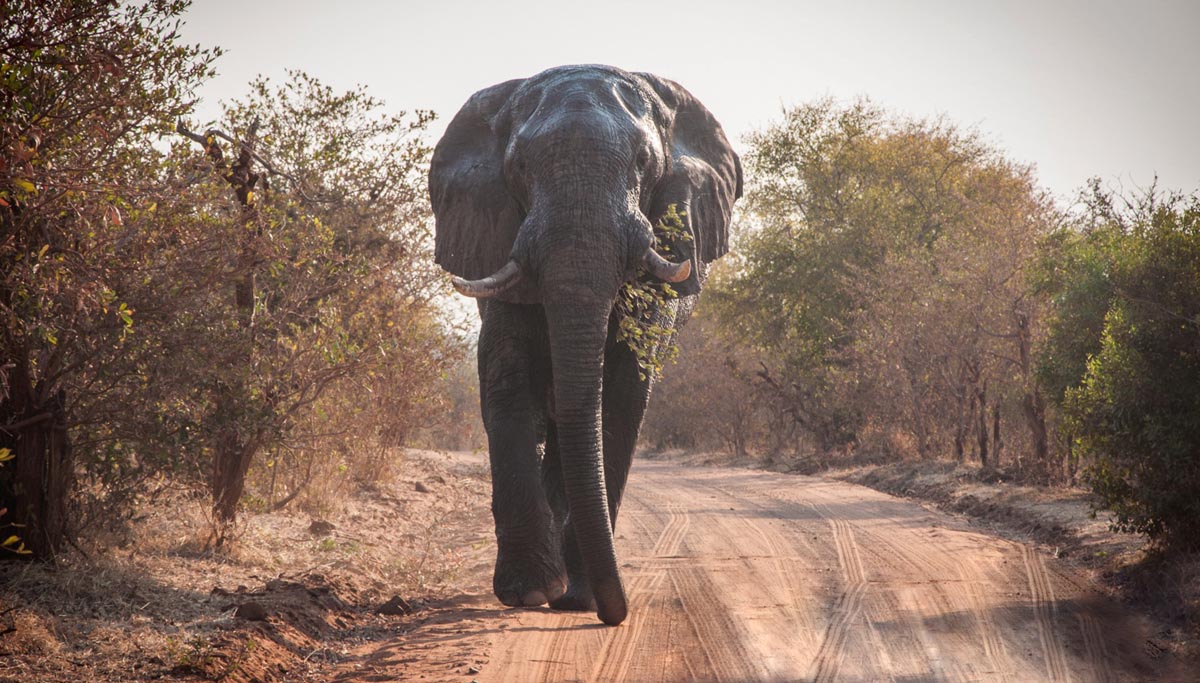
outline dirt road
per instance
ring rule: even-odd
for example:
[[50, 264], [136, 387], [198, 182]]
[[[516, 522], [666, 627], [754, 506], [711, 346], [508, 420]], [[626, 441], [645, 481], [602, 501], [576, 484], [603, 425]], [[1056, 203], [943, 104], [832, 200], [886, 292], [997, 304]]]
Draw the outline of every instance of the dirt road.
[[1054, 559], [1021, 545], [972, 531], [958, 520], [865, 488], [839, 482], [743, 470], [696, 468], [638, 461], [618, 523], [618, 549], [631, 605], [630, 618], [619, 628], [602, 627], [593, 615], [563, 614], [543, 609], [503, 610], [489, 594], [490, 573], [477, 571], [477, 594], [436, 615], [405, 640], [378, 649], [339, 680], [411, 680], [418, 670], [429, 680], [531, 683], [538, 681], [756, 681], [1096, 683], [1193, 680], [1147, 650], [1144, 628]]

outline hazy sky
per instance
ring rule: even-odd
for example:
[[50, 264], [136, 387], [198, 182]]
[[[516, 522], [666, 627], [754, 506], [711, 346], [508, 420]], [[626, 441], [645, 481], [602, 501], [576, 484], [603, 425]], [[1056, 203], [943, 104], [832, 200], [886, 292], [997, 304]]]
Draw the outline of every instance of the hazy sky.
[[[679, 81], [708, 105], [740, 149], [744, 134], [777, 119], [782, 107], [829, 95], [846, 100], [863, 94], [891, 110], [922, 117], [943, 114], [962, 125], [973, 126], [1017, 161], [1035, 163], [1043, 185], [1065, 199], [1094, 174], [1127, 186], [1148, 184], [1156, 172], [1162, 186], [1192, 191], [1200, 186], [1200, 1], [1023, 1], [819, 2], [740, 0], [673, 2], [610, 0], [571, 0], [275, 1], [195, 0], [182, 34], [189, 41], [227, 49], [217, 66], [220, 74], [201, 94], [208, 101], [239, 97], [254, 74], [282, 77], [285, 68], [300, 68], [341, 89], [361, 84], [396, 109], [432, 108], [441, 116], [430, 133], [433, 141], [470, 93], [494, 83], [567, 63], [605, 63], [631, 70], [648, 71]], [[216, 108], [207, 104], [202, 113], [215, 116]]]

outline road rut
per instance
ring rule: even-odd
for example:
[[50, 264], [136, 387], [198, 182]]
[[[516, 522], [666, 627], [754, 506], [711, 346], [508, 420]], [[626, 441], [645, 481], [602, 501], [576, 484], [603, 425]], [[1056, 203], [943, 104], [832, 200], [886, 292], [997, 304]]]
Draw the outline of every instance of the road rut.
[[[638, 461], [617, 524], [617, 545], [632, 610], [622, 627], [603, 627], [592, 614], [559, 613], [545, 609], [502, 609], [487, 592], [491, 576], [480, 571], [478, 592], [462, 609], [443, 612], [403, 643], [393, 643], [366, 664], [376, 677], [347, 676], [338, 680], [407, 680], [417, 670], [389, 663], [415, 662], [432, 653], [442, 653], [449, 669], [421, 668], [427, 680], [476, 680], [480, 683], [750, 681], [1106, 683], [1190, 680], [1168, 659], [1152, 659], [1143, 648], [1148, 634], [1140, 621], [1094, 591], [1084, 577], [1030, 547], [973, 531], [960, 520], [872, 490], [842, 482], [745, 470], [704, 468]], [[468, 675], [455, 668], [455, 658], [480, 662]]]

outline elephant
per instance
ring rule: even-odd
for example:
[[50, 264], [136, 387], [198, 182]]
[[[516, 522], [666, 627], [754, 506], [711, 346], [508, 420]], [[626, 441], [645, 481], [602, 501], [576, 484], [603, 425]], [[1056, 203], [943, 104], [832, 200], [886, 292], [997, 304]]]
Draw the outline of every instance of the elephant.
[[[600, 64], [555, 67], [527, 78], [510, 80], [478, 91], [458, 111], [434, 149], [429, 169], [429, 192], [435, 220], [435, 258], [461, 294], [476, 298], [481, 322], [478, 344], [480, 406], [488, 440], [497, 553], [492, 588], [502, 604], [595, 612], [603, 623], [616, 626], [627, 617], [628, 605], [615, 554], [613, 530], [652, 382], [628, 344], [618, 339], [614, 304], [627, 281], [671, 283], [678, 298], [657, 302], [651, 316], [672, 331], [687, 321], [704, 283], [709, 264], [727, 252], [732, 206], [742, 193], [742, 166], [718, 122], [692, 94], [673, 81]], [[659, 235], [660, 247], [677, 261], [668, 260], [655, 249], [655, 227], [666, 215], [678, 215], [684, 231]]]

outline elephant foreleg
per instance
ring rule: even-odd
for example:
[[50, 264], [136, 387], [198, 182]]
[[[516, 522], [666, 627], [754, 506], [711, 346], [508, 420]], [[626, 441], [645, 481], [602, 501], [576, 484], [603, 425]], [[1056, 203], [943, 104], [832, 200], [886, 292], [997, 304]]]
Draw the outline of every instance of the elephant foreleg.
[[559, 597], [565, 589], [557, 531], [540, 475], [540, 429], [545, 420], [544, 379], [538, 360], [540, 339], [534, 314], [528, 307], [498, 302], [487, 302], [480, 306], [482, 325], [479, 348], [479, 371], [482, 413], [488, 437], [493, 493], [492, 507], [497, 537], [497, 557], [493, 585], [496, 596], [507, 606], [538, 605]]

